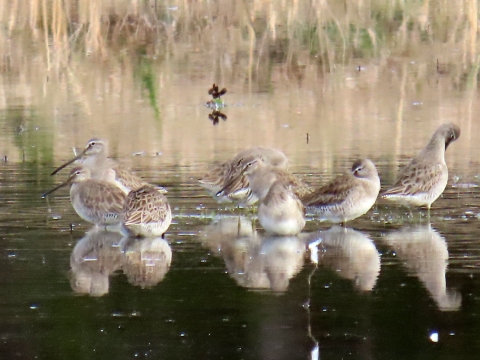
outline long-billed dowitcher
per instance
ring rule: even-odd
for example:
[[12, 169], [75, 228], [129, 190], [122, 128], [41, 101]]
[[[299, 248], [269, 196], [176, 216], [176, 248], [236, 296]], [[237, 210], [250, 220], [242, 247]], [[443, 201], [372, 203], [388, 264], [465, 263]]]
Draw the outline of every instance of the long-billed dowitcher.
[[170, 206], [167, 199], [158, 188], [151, 185], [145, 185], [140, 188], [129, 193], [124, 204], [124, 224], [127, 229], [136, 236], [151, 237], [158, 237], [163, 235], [170, 225], [172, 220], [172, 215]]
[[[250, 205], [265, 197], [271, 186], [276, 180], [281, 180], [284, 184], [288, 184], [295, 195], [300, 198], [306, 195], [312, 191], [311, 187], [296, 176], [285, 170], [276, 166], [272, 166], [262, 157], [256, 157], [245, 163], [239, 173], [226, 182], [224, 188], [217, 193], [217, 196], [221, 197], [236, 198], [238, 192], [244, 192], [249, 200], [248, 203]], [[239, 183], [244, 183], [244, 187], [240, 189]]]
[[311, 212], [319, 216], [321, 220], [325, 220], [337, 223], [344, 223], [354, 219], [364, 214], [374, 205], [380, 190], [380, 180], [374, 163], [368, 159], [361, 159], [354, 162], [352, 166], [351, 171], [343, 175], [338, 176], [329, 183], [309, 194], [301, 198], [302, 201], [308, 212]]
[[111, 225], [120, 223], [122, 220], [123, 208], [126, 196], [122, 190], [110, 182], [91, 178], [90, 170], [83, 166], [76, 166], [71, 170], [68, 180], [42, 195], [44, 197], [64, 186], [71, 184], [70, 193], [70, 199], [73, 206], [78, 215], [83, 219], [91, 223], [98, 225]]
[[268, 233], [285, 236], [291, 236], [296, 235], [301, 232], [305, 225], [305, 211], [301, 202], [292, 190], [290, 185], [286, 184], [281, 180], [276, 180], [271, 186], [267, 194], [261, 201], [258, 208], [258, 218], [261, 225]]
[[[264, 162], [275, 168], [284, 169], [288, 169], [288, 160], [281, 150], [269, 147], [254, 147], [239, 152], [234, 158], [220, 164], [214, 165], [204, 177], [199, 180], [201, 186], [219, 203], [225, 203], [236, 202], [245, 205], [251, 205], [259, 199], [251, 197], [251, 192], [248, 185], [248, 181], [242, 173], [244, 166], [248, 163], [260, 157], [264, 159]], [[230, 190], [228, 193], [217, 195], [228, 183]]]
[[448, 169], [445, 160], [445, 151], [450, 144], [459, 138], [460, 134], [460, 128], [456, 125], [452, 123], [445, 123], [436, 130], [426, 147], [401, 170], [397, 180], [394, 185], [382, 194], [382, 198], [397, 202], [407, 206], [426, 206], [429, 210], [431, 205], [443, 192], [446, 187], [448, 179]]
[[262, 158], [258, 158], [246, 164], [241, 174], [246, 176], [252, 193], [260, 202], [258, 209], [258, 218], [260, 223], [265, 230], [270, 233], [280, 235], [296, 235], [305, 227], [304, 208], [298, 197], [294, 191], [292, 183], [289, 182], [289, 177], [277, 169], [273, 169], [262, 160]]
[[137, 176], [128, 170], [123, 168], [113, 160], [108, 157], [108, 142], [105, 140], [93, 138], [88, 143], [84, 150], [76, 156], [60, 166], [50, 174], [54, 175], [64, 168], [77, 160], [81, 160], [82, 165], [90, 170], [92, 179], [104, 180], [104, 174], [107, 169], [113, 169], [115, 172], [115, 178], [117, 186], [123, 190], [126, 195], [130, 190], [134, 190], [139, 188], [147, 183]]

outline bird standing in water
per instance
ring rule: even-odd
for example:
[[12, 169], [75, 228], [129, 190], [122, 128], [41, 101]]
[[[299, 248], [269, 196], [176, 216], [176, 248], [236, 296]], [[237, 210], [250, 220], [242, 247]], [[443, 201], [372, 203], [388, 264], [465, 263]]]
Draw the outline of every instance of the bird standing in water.
[[122, 190], [115, 185], [113, 179], [115, 176], [112, 170], [108, 171], [108, 174], [103, 176], [106, 179], [111, 179], [110, 181], [100, 180], [91, 178], [91, 174], [89, 169], [83, 166], [76, 166], [71, 171], [68, 179], [63, 183], [42, 195], [43, 198], [60, 188], [71, 184], [70, 193], [70, 199], [73, 206], [78, 215], [86, 221], [94, 224], [103, 226], [119, 224], [122, 220], [124, 203], [126, 196]]
[[325, 220], [336, 223], [344, 223], [354, 219], [366, 213], [375, 203], [380, 190], [380, 181], [377, 170], [373, 162], [368, 159], [361, 159], [354, 162], [350, 172], [337, 177], [327, 184], [300, 199], [308, 211], [320, 216], [320, 220]]
[[436, 130], [426, 147], [401, 170], [394, 185], [387, 190], [382, 194], [382, 198], [396, 202], [408, 206], [425, 206], [430, 210], [431, 204], [442, 194], [446, 187], [448, 180], [448, 168], [445, 161], [445, 152], [449, 145], [460, 137], [460, 128], [456, 125], [452, 123], [445, 123]]

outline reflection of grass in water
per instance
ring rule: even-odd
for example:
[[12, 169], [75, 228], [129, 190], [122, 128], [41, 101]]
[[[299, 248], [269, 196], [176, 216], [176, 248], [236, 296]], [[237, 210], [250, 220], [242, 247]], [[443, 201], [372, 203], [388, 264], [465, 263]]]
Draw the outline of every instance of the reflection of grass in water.
[[45, 131], [45, 127], [43, 123], [44, 119], [41, 118], [32, 110], [22, 108], [18, 109], [13, 109], [7, 112], [6, 119], [9, 123], [12, 133], [17, 133], [14, 138], [14, 142], [20, 153], [18, 157], [28, 163], [32, 164], [36, 167], [40, 167], [53, 164], [53, 140], [51, 132]]
[[151, 62], [147, 60], [144, 60], [140, 62], [138, 70], [141, 82], [145, 90], [147, 91], [150, 104], [154, 112], [156, 119], [160, 120], [160, 113], [157, 101], [157, 93], [155, 83], [155, 75], [152, 66]]

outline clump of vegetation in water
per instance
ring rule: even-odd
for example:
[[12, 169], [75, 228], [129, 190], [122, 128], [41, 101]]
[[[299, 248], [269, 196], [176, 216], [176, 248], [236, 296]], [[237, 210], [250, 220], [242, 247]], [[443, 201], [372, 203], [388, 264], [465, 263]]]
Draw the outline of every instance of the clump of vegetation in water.
[[208, 94], [212, 96], [213, 99], [207, 102], [206, 106], [213, 110], [208, 116], [211, 121], [212, 121], [213, 125], [217, 125], [220, 118], [225, 121], [227, 120], [227, 116], [218, 109], [222, 108], [226, 106], [221, 98], [227, 91], [227, 88], [222, 88], [219, 92], [219, 87], [214, 83], [210, 89], [208, 90]]
[[228, 89], [224, 88], [219, 91], [219, 87], [214, 83], [210, 89], [208, 90], [208, 94], [212, 96], [213, 99], [207, 102], [206, 106], [212, 109], [217, 110], [221, 108], [226, 106], [221, 98], [227, 91], [227, 90]]

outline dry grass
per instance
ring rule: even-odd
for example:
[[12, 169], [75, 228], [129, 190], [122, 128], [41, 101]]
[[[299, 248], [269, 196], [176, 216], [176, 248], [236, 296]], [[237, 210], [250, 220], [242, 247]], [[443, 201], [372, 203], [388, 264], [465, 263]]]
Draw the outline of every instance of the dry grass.
[[[155, 1], [87, 0], [13, 0], [0, 2], [0, 19], [3, 30], [0, 39], [0, 108], [7, 109], [13, 106], [36, 107], [42, 125], [54, 130], [53, 146], [64, 149], [74, 144], [83, 144], [92, 132], [109, 136], [113, 127], [118, 135], [112, 146], [127, 152], [138, 150], [126, 138], [134, 136], [144, 139], [149, 151], [169, 149], [183, 155], [180, 160], [188, 163], [188, 157], [219, 153], [215, 130], [208, 129], [201, 140], [191, 142], [199, 134], [196, 128], [179, 126], [179, 119], [205, 117], [202, 108], [181, 108], [171, 105], [180, 99], [188, 99], [188, 104], [199, 104], [206, 99], [205, 91], [213, 80], [254, 104], [259, 95], [278, 96], [272, 108], [257, 109], [259, 135], [249, 136], [252, 129], [227, 121], [230, 142], [235, 149], [247, 146], [245, 138], [252, 142], [260, 141], [286, 148], [290, 154], [302, 153], [302, 147], [282, 138], [277, 120], [287, 113], [301, 113], [306, 122], [295, 137], [323, 130], [335, 133], [339, 119], [350, 132], [340, 135], [341, 141], [350, 144], [347, 151], [358, 154], [357, 138], [384, 133], [384, 122], [371, 120], [373, 115], [394, 119], [393, 140], [375, 142], [366, 152], [373, 153], [385, 148], [396, 156], [404, 152], [402, 140], [411, 129], [401, 121], [412, 114], [408, 107], [414, 97], [439, 102], [438, 113], [431, 114], [433, 121], [461, 119], [462, 126], [473, 131], [475, 124], [478, 60], [478, 5], [476, 0], [452, 1], [315, 0], [307, 1], [226, 0], [222, 1]], [[442, 92], [460, 91], [462, 99], [456, 113], [442, 102]], [[317, 151], [330, 153], [341, 146], [336, 140], [321, 137]], [[325, 155], [315, 166], [332, 165], [331, 155]], [[131, 115], [145, 119], [146, 127], [140, 128]], [[474, 142], [475, 138], [467, 134], [465, 141]], [[251, 116], [250, 112], [243, 114], [240, 108], [238, 116]], [[157, 106], [157, 116], [151, 106]]]

